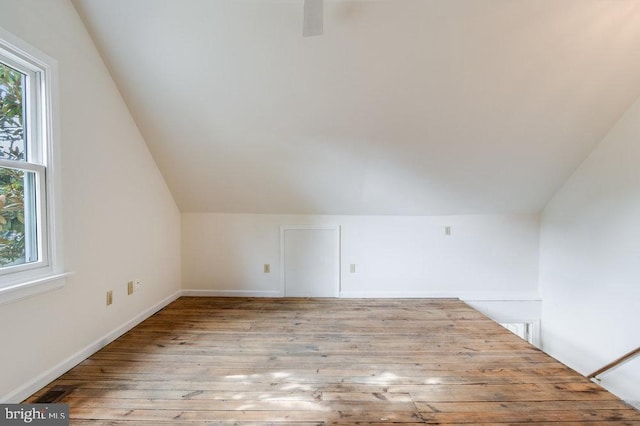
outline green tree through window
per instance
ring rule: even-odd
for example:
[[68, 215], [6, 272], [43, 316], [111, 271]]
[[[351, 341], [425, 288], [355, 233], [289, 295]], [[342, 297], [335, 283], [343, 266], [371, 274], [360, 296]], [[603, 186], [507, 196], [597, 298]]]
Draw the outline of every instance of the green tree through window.
[[[0, 267], [26, 262], [25, 231], [25, 182], [28, 182], [27, 176], [29, 172], [0, 166]], [[25, 75], [5, 65], [0, 62], [0, 158], [15, 161], [25, 161], [25, 128], [24, 124], [25, 114], [24, 96], [25, 86]]]

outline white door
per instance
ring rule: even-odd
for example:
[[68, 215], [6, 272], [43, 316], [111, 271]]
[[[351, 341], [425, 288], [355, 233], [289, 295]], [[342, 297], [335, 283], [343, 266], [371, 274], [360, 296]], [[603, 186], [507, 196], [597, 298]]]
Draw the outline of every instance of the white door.
[[339, 292], [340, 236], [340, 227], [304, 227], [282, 226], [281, 231], [281, 237], [283, 268], [284, 294], [288, 297], [337, 297]]

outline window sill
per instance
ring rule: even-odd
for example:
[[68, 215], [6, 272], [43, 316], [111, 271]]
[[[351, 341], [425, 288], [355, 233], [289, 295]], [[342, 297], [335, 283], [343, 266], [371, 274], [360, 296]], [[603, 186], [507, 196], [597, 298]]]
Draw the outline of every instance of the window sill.
[[53, 274], [8, 286], [6, 287], [0, 288], [0, 305], [34, 296], [42, 293], [59, 289], [64, 287], [66, 277], [74, 274], [71, 272], [64, 272], [66, 273]]

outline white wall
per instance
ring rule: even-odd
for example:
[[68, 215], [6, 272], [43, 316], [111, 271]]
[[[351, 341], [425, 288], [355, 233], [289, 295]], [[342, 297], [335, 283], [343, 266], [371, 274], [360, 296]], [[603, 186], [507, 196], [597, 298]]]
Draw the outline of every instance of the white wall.
[[[640, 345], [640, 206], [640, 101], [636, 101], [605, 138], [556, 195], [543, 212], [541, 231], [541, 257], [540, 278], [543, 303], [542, 326], [542, 344], [545, 351], [584, 374], [588, 374]], [[603, 385], [623, 398], [629, 400], [640, 400], [640, 358], [603, 376]]]
[[[389, 216], [331, 216], [182, 213], [182, 280], [184, 289], [202, 291], [209, 294], [282, 295], [283, 288], [280, 273], [280, 225], [340, 225], [342, 230], [341, 273], [341, 296], [346, 297], [459, 297], [469, 300], [528, 300], [537, 298], [538, 276], [539, 221], [538, 215], [405, 217]], [[271, 274], [262, 273], [265, 262], [271, 264]], [[356, 273], [349, 273], [349, 264], [356, 264]], [[445, 236], [445, 226], [451, 226], [451, 236]]]
[[[75, 272], [62, 289], [0, 306], [0, 401], [19, 401], [33, 384], [42, 384], [51, 373], [87, 348], [100, 344], [102, 338], [175, 294], [180, 289], [180, 217], [179, 212], [146, 146], [74, 8], [68, 0], [3, 0], [0, 4], [0, 26], [57, 60], [59, 67], [61, 168], [62, 174], [65, 270]], [[143, 279], [143, 290], [126, 297], [126, 282], [135, 278]], [[105, 296], [108, 289], [114, 290], [114, 305], [106, 307]]]

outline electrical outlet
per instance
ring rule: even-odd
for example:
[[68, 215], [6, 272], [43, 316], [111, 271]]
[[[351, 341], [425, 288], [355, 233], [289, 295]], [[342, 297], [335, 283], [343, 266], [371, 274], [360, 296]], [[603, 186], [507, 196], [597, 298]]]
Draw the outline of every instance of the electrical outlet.
[[106, 293], [106, 305], [108, 306], [112, 304], [113, 302], [113, 292], [114, 291], [110, 290]]
[[127, 294], [130, 295], [134, 292], [134, 283], [133, 281], [129, 281], [127, 284]]
[[270, 273], [270, 264], [264, 264], [263, 268], [263, 272], [266, 273]]
[[141, 289], [142, 285], [142, 283], [141, 279], [136, 279], [133, 281], [133, 285], [136, 291]]

